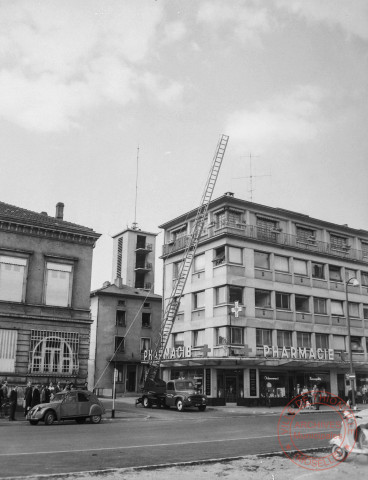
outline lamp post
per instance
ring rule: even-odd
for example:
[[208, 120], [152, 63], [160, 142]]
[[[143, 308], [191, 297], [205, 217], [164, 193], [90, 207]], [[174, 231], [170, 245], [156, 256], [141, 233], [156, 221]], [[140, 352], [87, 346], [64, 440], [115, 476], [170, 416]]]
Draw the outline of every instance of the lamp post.
[[348, 335], [349, 356], [350, 374], [350, 384], [352, 391], [352, 403], [351, 408], [355, 409], [355, 380], [353, 368], [352, 351], [351, 343], [350, 322], [349, 308], [348, 291], [348, 287], [350, 283], [353, 286], [359, 286], [359, 282], [356, 277], [352, 277], [347, 280], [345, 284], [346, 304], [347, 323]]

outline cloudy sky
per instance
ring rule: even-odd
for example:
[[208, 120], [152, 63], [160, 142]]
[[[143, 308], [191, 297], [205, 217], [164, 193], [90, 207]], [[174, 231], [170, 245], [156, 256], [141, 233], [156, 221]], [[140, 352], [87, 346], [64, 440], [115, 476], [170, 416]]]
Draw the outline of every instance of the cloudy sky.
[[[294, 210], [322, 219], [368, 230], [367, 192], [368, 112], [368, 1], [361, 0], [0, 0], [0, 142], [1, 200], [35, 211], [45, 211], [54, 216], [57, 201], [65, 202], [65, 220], [91, 227], [102, 235], [95, 249], [92, 288], [99, 288], [104, 280], [111, 280], [112, 236], [134, 222], [137, 151], [139, 145], [137, 220], [142, 229], [159, 232], [158, 225], [198, 205], [220, 133], [228, 134], [230, 138], [214, 197], [232, 190], [237, 197], [276, 207]], [[250, 154], [252, 158], [252, 195], [250, 191]], [[158, 235], [158, 250], [163, 241]], [[156, 290], [160, 293], [159, 279]]]

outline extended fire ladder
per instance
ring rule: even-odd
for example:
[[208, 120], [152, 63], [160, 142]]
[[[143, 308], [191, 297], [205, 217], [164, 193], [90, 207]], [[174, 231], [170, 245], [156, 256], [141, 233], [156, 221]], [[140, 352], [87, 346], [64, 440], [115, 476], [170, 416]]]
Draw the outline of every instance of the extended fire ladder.
[[150, 382], [155, 380], [157, 374], [166, 349], [169, 338], [178, 310], [180, 302], [193, 260], [199, 241], [207, 216], [208, 208], [218, 176], [229, 138], [227, 135], [221, 135], [220, 139], [218, 143], [202, 197], [195, 219], [191, 233], [186, 239], [186, 245], [178, 275], [171, 294], [164, 312], [160, 335], [154, 346], [153, 351], [152, 359], [149, 360], [149, 367], [145, 382], [145, 386]]

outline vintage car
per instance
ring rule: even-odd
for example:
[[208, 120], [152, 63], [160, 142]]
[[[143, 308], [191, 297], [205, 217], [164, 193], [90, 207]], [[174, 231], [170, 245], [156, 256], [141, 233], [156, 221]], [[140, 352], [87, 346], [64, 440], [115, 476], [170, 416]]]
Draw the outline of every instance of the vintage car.
[[86, 390], [73, 390], [60, 392], [54, 395], [50, 403], [45, 403], [39, 404], [31, 408], [27, 414], [27, 419], [31, 425], [37, 425], [39, 421], [43, 421], [46, 425], [50, 425], [57, 421], [73, 419], [78, 423], [84, 423], [88, 417], [92, 423], [97, 424], [101, 421], [101, 418], [105, 411], [104, 407], [95, 394]]

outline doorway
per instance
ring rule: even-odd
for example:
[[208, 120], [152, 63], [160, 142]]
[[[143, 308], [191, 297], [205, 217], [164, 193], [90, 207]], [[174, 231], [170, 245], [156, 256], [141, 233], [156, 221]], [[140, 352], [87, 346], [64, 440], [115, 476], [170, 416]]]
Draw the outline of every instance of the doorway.
[[136, 388], [136, 366], [134, 365], [128, 365], [127, 367], [127, 371], [126, 390], [129, 392], [135, 392]]
[[237, 401], [237, 377], [235, 376], [229, 376], [225, 375], [225, 381], [226, 403], [236, 403]]

